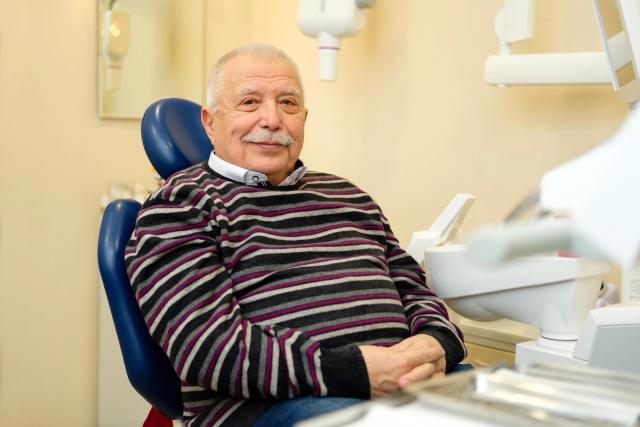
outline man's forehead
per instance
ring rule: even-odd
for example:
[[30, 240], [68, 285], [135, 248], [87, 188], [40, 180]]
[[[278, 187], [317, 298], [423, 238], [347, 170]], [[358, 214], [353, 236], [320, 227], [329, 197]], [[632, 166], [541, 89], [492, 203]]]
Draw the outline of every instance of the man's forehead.
[[[264, 91], [259, 87], [254, 87], [249, 83], [236, 87], [236, 94], [241, 96], [250, 95], [256, 95], [260, 94]], [[278, 95], [301, 96], [300, 90], [295, 87], [285, 87], [277, 88]]]
[[281, 93], [286, 93], [301, 96], [301, 89], [297, 74], [292, 65], [286, 60], [279, 58], [266, 58], [247, 56], [241, 56], [232, 59], [225, 65], [222, 75], [223, 79], [222, 83], [235, 93], [240, 94], [251, 94], [264, 91], [265, 89], [276, 90]]

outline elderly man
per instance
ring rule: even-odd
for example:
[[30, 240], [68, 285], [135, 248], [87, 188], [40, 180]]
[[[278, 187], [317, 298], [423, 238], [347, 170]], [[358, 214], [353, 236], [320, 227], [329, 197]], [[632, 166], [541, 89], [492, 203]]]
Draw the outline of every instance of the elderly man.
[[129, 275], [151, 334], [166, 352], [181, 379], [187, 426], [281, 426], [366, 399], [385, 396], [414, 382], [442, 375], [466, 355], [460, 331], [450, 322], [442, 302], [426, 287], [423, 270], [400, 248], [382, 212], [370, 196], [345, 179], [328, 174], [308, 171], [299, 159], [307, 114], [297, 66], [280, 50], [266, 45], [249, 45], [230, 52], [217, 61], [210, 74], [206, 108], [202, 109], [202, 123], [216, 150], [208, 161], [175, 174], [144, 203], [126, 253]]

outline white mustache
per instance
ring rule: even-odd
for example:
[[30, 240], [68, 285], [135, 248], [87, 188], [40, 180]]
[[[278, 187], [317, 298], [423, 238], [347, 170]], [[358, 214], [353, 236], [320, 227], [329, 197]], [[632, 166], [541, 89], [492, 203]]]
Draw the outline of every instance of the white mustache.
[[294, 142], [290, 136], [268, 131], [262, 130], [245, 136], [241, 138], [241, 142], [246, 143], [253, 143], [274, 142], [278, 143], [284, 146], [291, 146]]

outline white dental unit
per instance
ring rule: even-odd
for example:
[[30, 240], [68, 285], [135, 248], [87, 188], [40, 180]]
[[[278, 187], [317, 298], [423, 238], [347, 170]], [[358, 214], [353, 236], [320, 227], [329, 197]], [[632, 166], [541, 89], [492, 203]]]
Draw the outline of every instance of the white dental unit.
[[[640, 200], [619, 189], [640, 180], [640, 110], [631, 111], [625, 124], [611, 140], [573, 161], [545, 175], [538, 194], [538, 204], [544, 210], [564, 214], [571, 218], [540, 220], [521, 225], [508, 224], [474, 233], [467, 246], [442, 244], [457, 230], [473, 199], [467, 195], [457, 195], [429, 231], [415, 233], [408, 252], [425, 265], [431, 285], [439, 296], [457, 313], [471, 320], [488, 321], [505, 318], [536, 326], [541, 332], [536, 340], [516, 344], [516, 365], [540, 362], [589, 366], [640, 373], [640, 284], [635, 277], [628, 277], [634, 271], [640, 252]], [[584, 61], [573, 54], [534, 55], [534, 59], [522, 58], [530, 55], [511, 55], [506, 43], [531, 37], [532, 0], [508, 0], [495, 22], [500, 39], [502, 59], [492, 55], [487, 61], [485, 75], [490, 83], [502, 85], [520, 84], [585, 83]], [[608, 77], [622, 100], [633, 104], [640, 99], [640, 3], [636, 0], [593, 0], [605, 47], [602, 57], [609, 67]], [[601, 288], [602, 276], [609, 271], [609, 265], [601, 260], [610, 260], [622, 266], [627, 282], [623, 286], [623, 303], [594, 309]], [[619, 22], [602, 19], [601, 9], [604, 5], [619, 12]], [[577, 60], [574, 66], [554, 74], [554, 61], [564, 61]], [[527, 255], [563, 251], [590, 258]], [[529, 74], [528, 67], [536, 67], [539, 62], [548, 72]], [[596, 83], [603, 79], [594, 77], [589, 82]], [[502, 30], [503, 26], [510, 28], [511, 34]], [[579, 77], [571, 81], [571, 72]], [[507, 19], [512, 25], [503, 25]]]
[[[535, 325], [541, 330], [540, 337], [535, 341], [519, 344], [516, 348], [516, 364], [544, 362], [579, 364], [640, 373], [640, 288], [634, 275], [640, 249], [640, 201], [622, 190], [631, 183], [640, 182], [640, 171], [637, 166], [640, 155], [640, 111], [634, 109], [616, 135], [590, 152], [546, 174], [541, 183], [539, 194], [539, 205], [543, 210], [568, 214], [570, 219], [543, 220], [523, 225], [509, 225], [476, 233], [469, 241], [470, 257], [457, 257], [466, 260], [473, 257], [481, 263], [479, 274], [488, 283], [507, 271], [524, 273], [533, 262], [546, 262], [545, 267], [536, 269], [530, 279], [514, 277], [508, 286], [512, 304], [522, 304], [530, 309], [506, 309], [496, 300], [489, 310], [494, 314]], [[622, 100], [632, 104], [640, 100], [640, 80], [638, 70], [640, 62], [640, 4], [635, 0], [595, 0], [594, 4], [600, 27], [614, 89]], [[608, 259], [623, 267], [622, 304], [590, 310], [594, 305], [601, 275], [607, 270], [605, 265], [582, 258], [566, 258], [520, 257], [530, 254], [554, 250], [567, 251], [594, 259]], [[605, 6], [619, 11], [619, 20], [603, 19], [601, 12]], [[443, 273], [441, 259], [434, 259], [439, 274]], [[506, 303], [502, 290], [496, 299]], [[488, 287], [499, 287], [498, 281]]]

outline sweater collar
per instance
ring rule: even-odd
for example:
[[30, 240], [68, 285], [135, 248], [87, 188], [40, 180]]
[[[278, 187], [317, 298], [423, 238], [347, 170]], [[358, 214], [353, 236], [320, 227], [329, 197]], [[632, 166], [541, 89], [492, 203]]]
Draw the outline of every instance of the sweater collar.
[[[249, 170], [228, 162], [215, 155], [215, 152], [212, 151], [208, 160], [208, 164], [211, 169], [217, 173], [225, 177], [234, 181], [243, 183], [250, 186], [270, 186], [267, 175], [259, 172]], [[307, 167], [299, 160], [297, 160], [294, 171], [277, 186], [289, 186], [297, 184], [303, 178], [307, 171]]]

